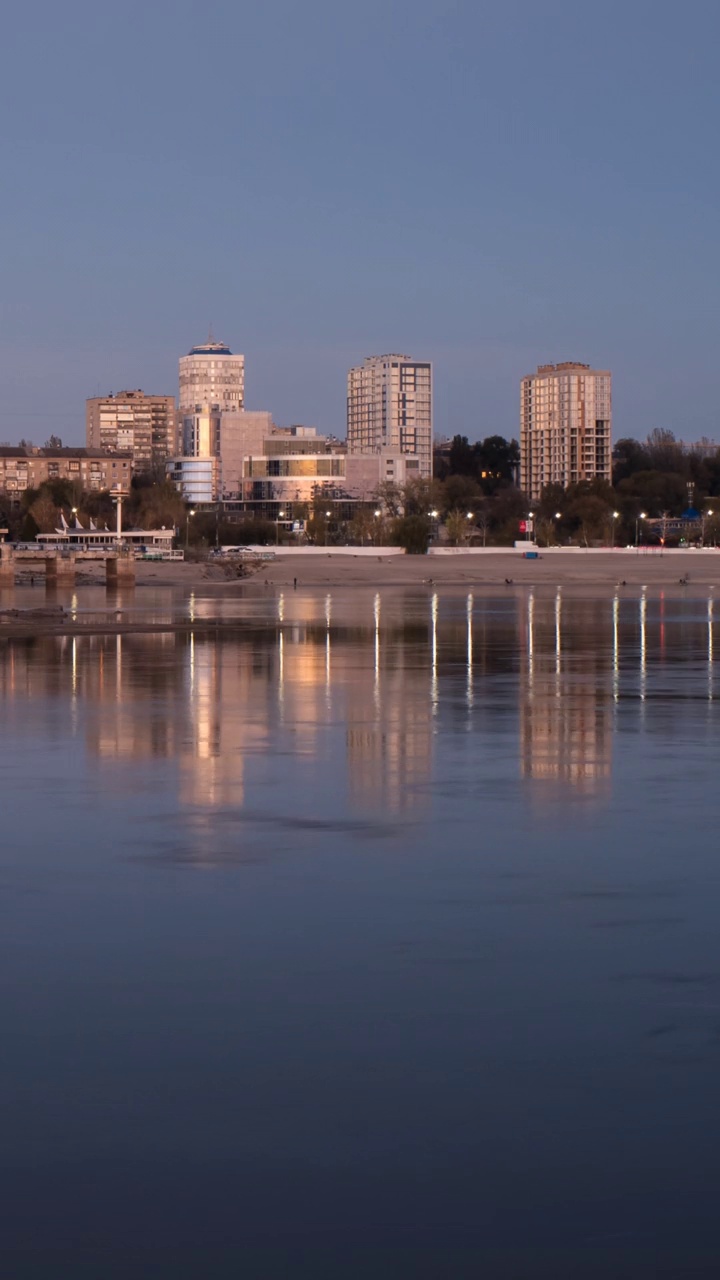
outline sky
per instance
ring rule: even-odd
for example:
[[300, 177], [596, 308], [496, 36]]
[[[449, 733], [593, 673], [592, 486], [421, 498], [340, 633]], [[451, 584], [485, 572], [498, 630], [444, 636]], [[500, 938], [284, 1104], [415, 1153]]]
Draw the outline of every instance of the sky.
[[720, 4], [711, 0], [607, 0], [598, 5], [569, 0], [318, 0], [125, 0], [121, 5], [87, 0], [27, 0], [5, 12], [0, 53], [2, 160], [0, 311], [0, 442], [59, 434], [66, 443], [84, 443], [84, 398], [130, 388], [177, 394], [177, 358], [212, 331], [246, 358], [246, 407], [271, 410], [278, 424], [304, 423], [345, 436], [346, 369], [371, 354], [398, 351], [434, 361], [436, 435], [518, 435], [519, 379], [541, 363], [572, 359], [613, 370], [615, 438], [666, 427], [684, 439], [718, 439], [718, 50]]

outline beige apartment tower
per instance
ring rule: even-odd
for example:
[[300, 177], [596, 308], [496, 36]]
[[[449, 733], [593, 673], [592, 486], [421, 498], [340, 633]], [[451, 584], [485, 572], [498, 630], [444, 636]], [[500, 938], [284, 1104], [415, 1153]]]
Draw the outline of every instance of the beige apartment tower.
[[181, 418], [207, 407], [215, 411], [241, 411], [244, 407], [244, 355], [233, 355], [226, 344], [214, 340], [211, 336], [206, 343], [193, 347], [190, 352], [179, 360], [179, 410]]
[[567, 362], [539, 366], [537, 372], [522, 379], [521, 387], [520, 440], [520, 486], [532, 501], [537, 501], [547, 484], [568, 485], [598, 477], [611, 481], [612, 420], [611, 372], [591, 369], [587, 364]]
[[129, 390], [105, 397], [97, 397], [86, 400], [86, 441], [88, 449], [98, 449], [112, 453], [131, 453], [134, 471], [149, 471], [154, 468], [164, 468], [166, 459], [177, 451], [177, 420], [174, 396], [146, 395], [142, 390]]
[[385, 450], [406, 455], [409, 461], [416, 460], [418, 465], [407, 470], [428, 479], [432, 474], [433, 421], [432, 416], [432, 365], [428, 362], [419, 362], [406, 355], [388, 354], [366, 358], [363, 364], [350, 369], [348, 377], [347, 420], [348, 450], [350, 454], [379, 454]]

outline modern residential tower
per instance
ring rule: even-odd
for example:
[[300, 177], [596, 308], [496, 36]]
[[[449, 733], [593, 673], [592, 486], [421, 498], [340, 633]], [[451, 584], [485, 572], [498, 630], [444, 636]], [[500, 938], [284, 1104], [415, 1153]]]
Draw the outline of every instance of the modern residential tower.
[[362, 365], [351, 368], [348, 375], [347, 430], [348, 450], [350, 454], [381, 454], [385, 451], [407, 455], [409, 459], [417, 459], [417, 475], [428, 478], [432, 475], [432, 365], [428, 362], [419, 362], [406, 355], [388, 354], [366, 358]]
[[545, 486], [552, 483], [565, 486], [597, 477], [611, 480], [611, 433], [612, 415], [611, 372], [594, 370], [587, 364], [569, 362], [539, 366], [537, 372], [521, 380], [520, 444], [521, 460], [520, 485], [531, 500], [536, 502]]

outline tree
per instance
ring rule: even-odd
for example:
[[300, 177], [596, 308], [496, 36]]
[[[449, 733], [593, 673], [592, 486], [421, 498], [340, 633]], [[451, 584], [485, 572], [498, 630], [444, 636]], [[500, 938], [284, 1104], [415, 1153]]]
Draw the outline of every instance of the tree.
[[647, 436], [646, 449], [648, 464], [648, 469], [685, 475], [688, 469], [685, 456], [672, 431], [656, 428]]
[[171, 481], [166, 480], [161, 483], [137, 490], [131, 490], [130, 497], [125, 506], [124, 513], [128, 524], [141, 528], [150, 529], [162, 527], [173, 528], [181, 526], [186, 518], [186, 502]]
[[487, 536], [491, 526], [491, 516], [487, 504], [483, 504], [480, 509], [475, 515], [474, 524], [476, 532], [482, 537], [482, 546], [486, 547]]
[[454, 509], [446, 516], [445, 525], [449, 541], [451, 546], [458, 546], [466, 540], [468, 533], [469, 523], [466, 513], [458, 509]]
[[400, 486], [393, 481], [384, 481], [379, 484], [373, 496], [379, 507], [390, 517], [398, 517], [401, 513], [403, 506], [403, 494]]
[[59, 524], [59, 512], [49, 493], [41, 491], [40, 495], [36, 498], [29, 510], [29, 514], [35, 523], [38, 532], [52, 533]]
[[545, 486], [542, 491], [536, 507], [537, 514], [540, 519], [552, 519], [558, 511], [564, 513], [567, 503], [567, 493], [561, 484], [552, 483]]
[[431, 522], [427, 516], [417, 515], [406, 515], [395, 519], [393, 523], [393, 544], [404, 547], [407, 554], [420, 555], [426, 555], [432, 531]]
[[624, 518], [632, 520], [642, 511], [651, 516], [658, 517], [665, 511], [678, 515], [683, 511], [687, 501], [687, 492], [685, 482], [681, 475], [652, 471], [639, 472], [620, 482], [617, 487], [619, 504]]
[[494, 435], [488, 437], [475, 446], [476, 469], [475, 473], [485, 493], [492, 493], [498, 488], [501, 482], [514, 483], [520, 459], [518, 442], [514, 439], [510, 441], [499, 435]]
[[475, 446], [471, 446], [466, 436], [456, 435], [452, 441], [448, 459], [450, 475], [463, 475], [475, 477], [477, 473], [477, 460]]
[[493, 541], [502, 544], [512, 543], [519, 535], [519, 521], [527, 516], [529, 505], [527, 496], [521, 491], [512, 486], [505, 486], [497, 491], [492, 500], [491, 515], [491, 524], [493, 535]]
[[355, 511], [348, 527], [348, 531], [353, 542], [361, 546], [372, 543], [376, 531], [375, 526], [378, 522], [370, 509], [360, 505]]
[[617, 442], [613, 451], [613, 484], [617, 486], [620, 482], [639, 471], [647, 470], [649, 466], [647, 448], [642, 444], [633, 438], [621, 438]]
[[438, 505], [442, 512], [446, 513], [464, 508], [466, 512], [473, 509], [480, 504], [482, 497], [482, 490], [478, 484], [473, 478], [463, 475], [451, 475], [439, 486], [440, 494]]
[[402, 499], [403, 511], [406, 516], [427, 516], [430, 510], [434, 508], [436, 496], [436, 485], [434, 480], [418, 477], [407, 481], [402, 490]]
[[58, 436], [52, 433], [43, 447], [46, 448], [58, 449], [63, 447], [62, 439]]

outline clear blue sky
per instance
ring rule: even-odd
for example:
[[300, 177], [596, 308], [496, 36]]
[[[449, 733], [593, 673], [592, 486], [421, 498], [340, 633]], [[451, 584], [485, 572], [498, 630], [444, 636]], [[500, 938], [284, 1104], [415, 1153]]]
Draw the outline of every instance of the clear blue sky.
[[540, 362], [575, 358], [613, 369], [616, 437], [665, 426], [688, 438], [718, 434], [718, 51], [720, 4], [711, 0], [425, 0], [208, 0], [30, 1], [4, 14], [0, 58], [0, 96], [4, 126], [0, 223], [4, 253], [0, 300], [0, 440], [43, 439], [53, 430], [69, 442], [84, 441], [84, 397], [130, 387], [176, 394], [178, 357], [214, 327], [215, 334], [246, 355], [247, 407], [272, 409], [278, 423], [307, 422], [344, 435], [345, 370], [368, 354], [397, 349], [435, 361], [437, 433], [517, 434], [518, 379]]

